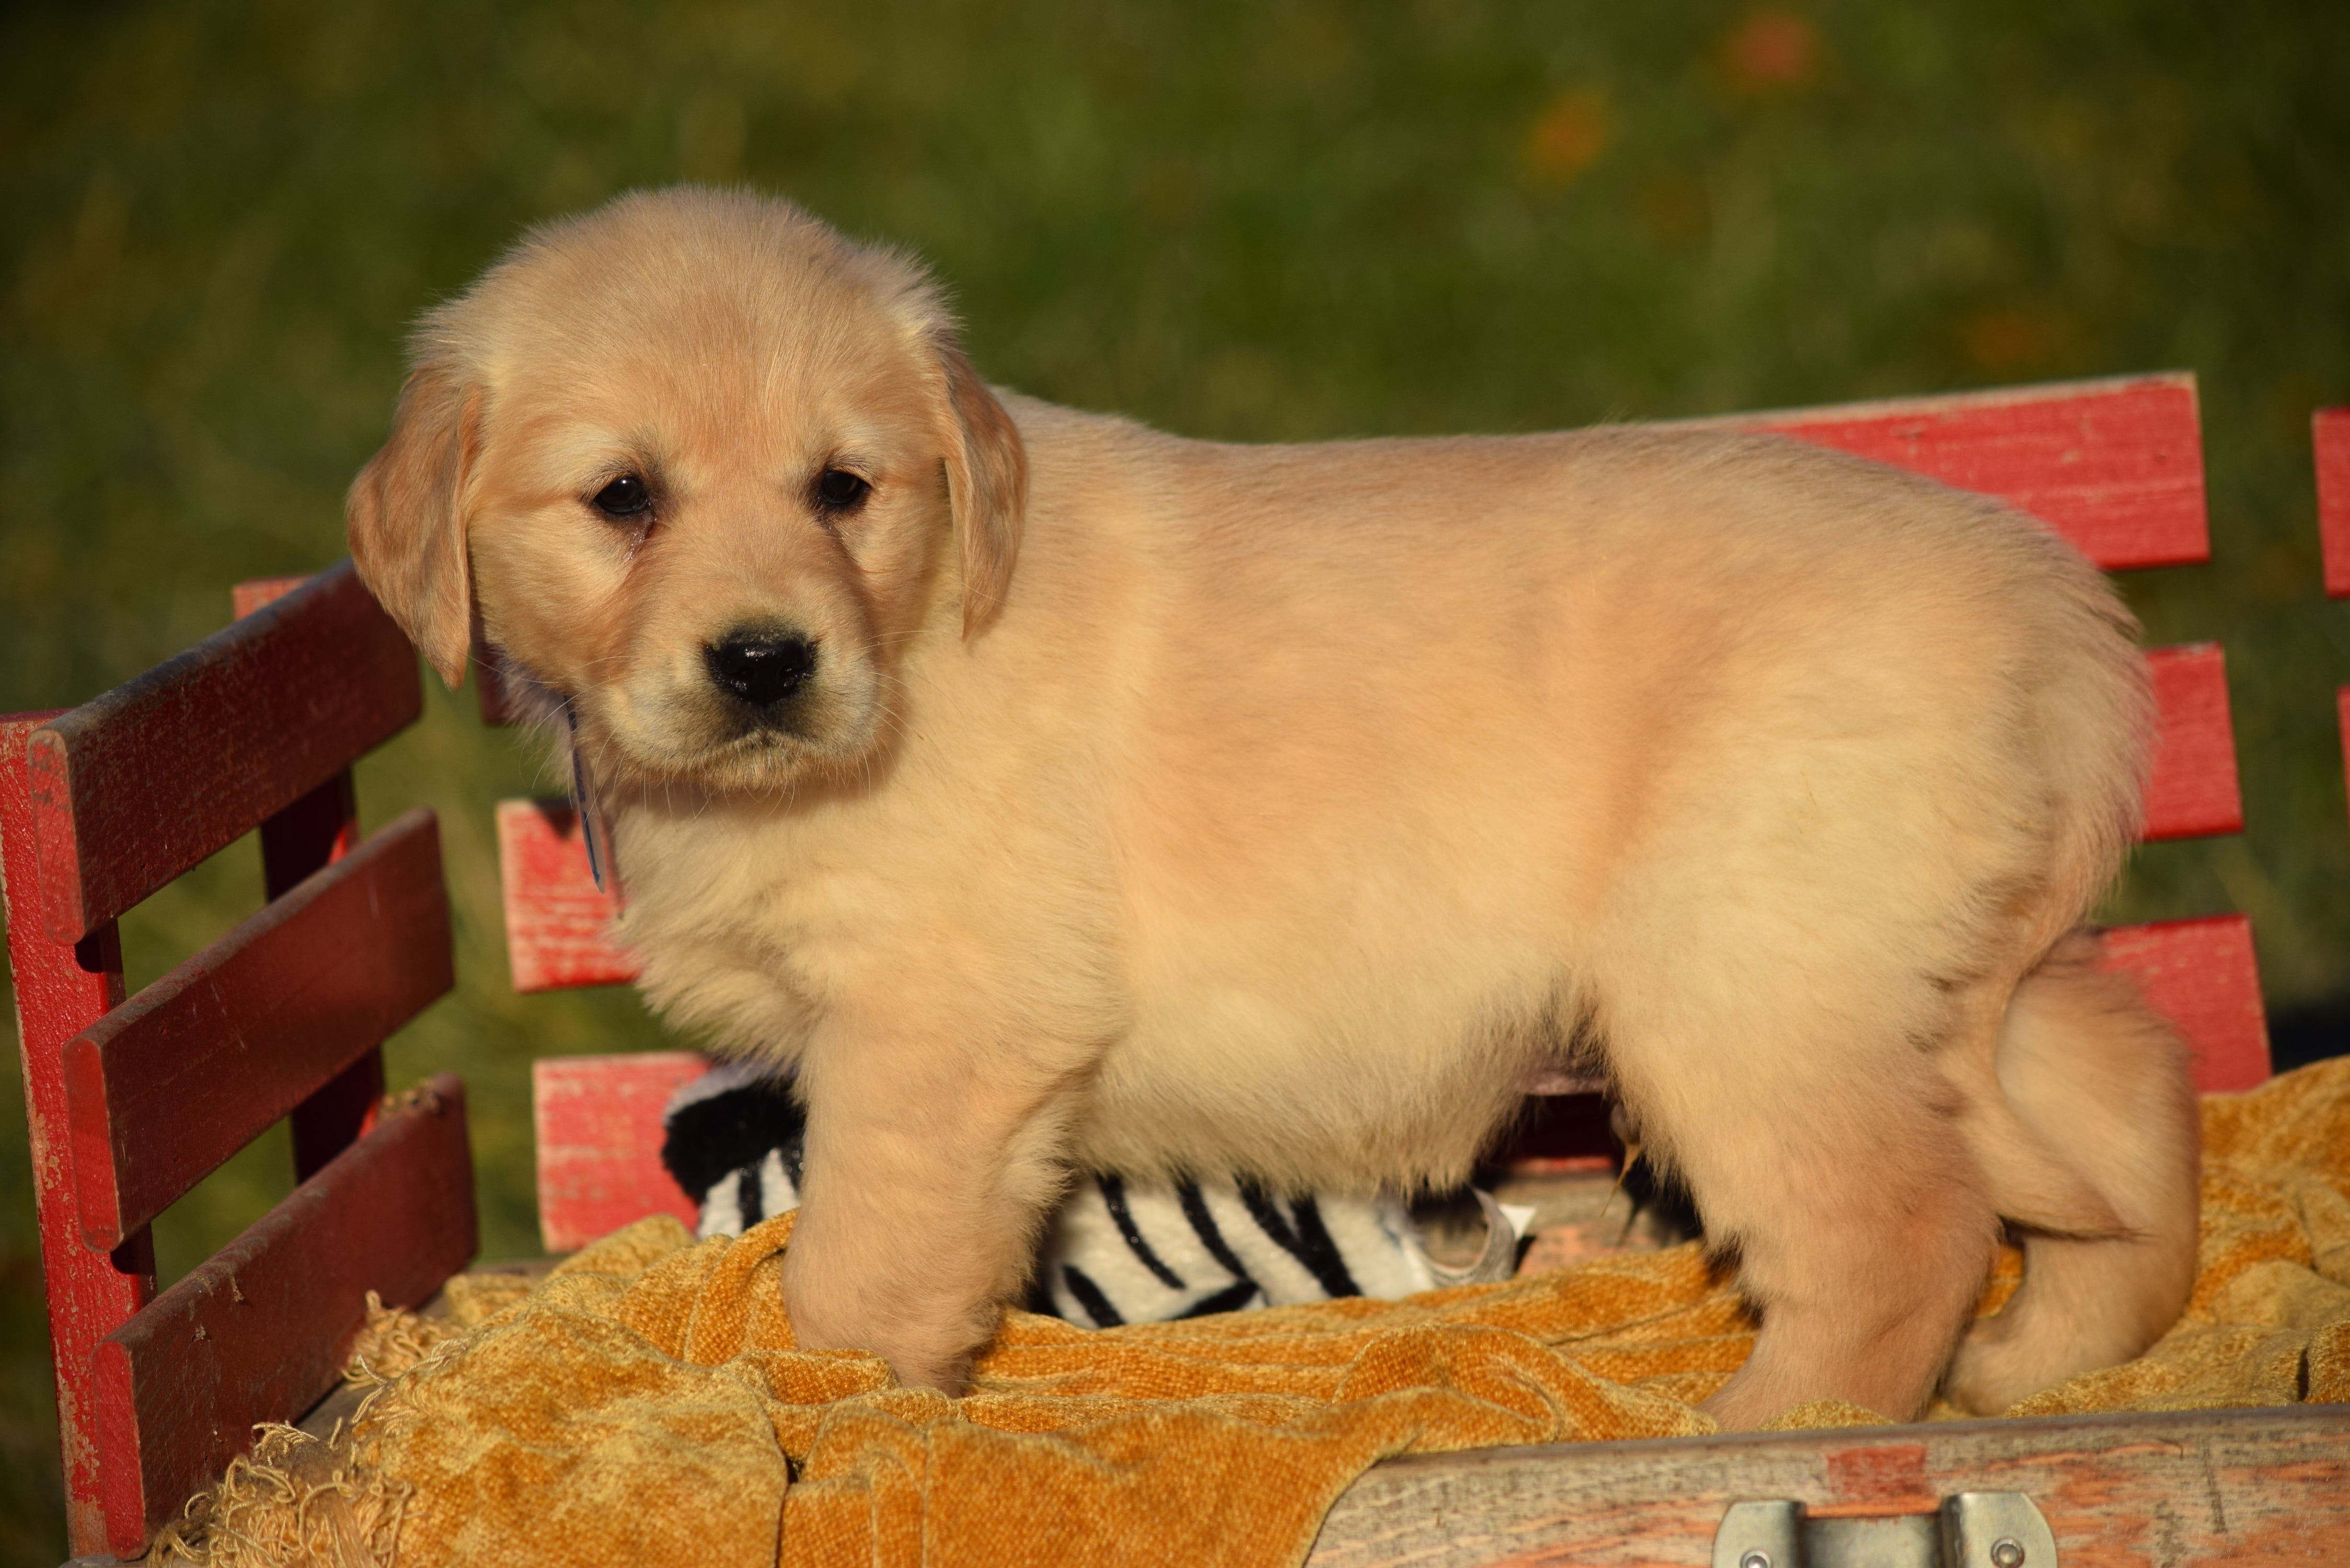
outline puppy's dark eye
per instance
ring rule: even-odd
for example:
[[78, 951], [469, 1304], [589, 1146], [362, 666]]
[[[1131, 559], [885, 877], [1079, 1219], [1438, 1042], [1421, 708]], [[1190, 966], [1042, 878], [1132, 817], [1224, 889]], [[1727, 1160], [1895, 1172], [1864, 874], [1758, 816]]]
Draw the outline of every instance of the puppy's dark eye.
[[651, 507], [650, 489], [641, 478], [634, 474], [627, 474], [612, 480], [592, 497], [591, 504], [609, 517], [632, 519], [640, 516]]
[[854, 472], [841, 469], [827, 469], [820, 476], [816, 485], [816, 498], [822, 507], [834, 511], [848, 511], [859, 506], [870, 493], [871, 487], [868, 482]]

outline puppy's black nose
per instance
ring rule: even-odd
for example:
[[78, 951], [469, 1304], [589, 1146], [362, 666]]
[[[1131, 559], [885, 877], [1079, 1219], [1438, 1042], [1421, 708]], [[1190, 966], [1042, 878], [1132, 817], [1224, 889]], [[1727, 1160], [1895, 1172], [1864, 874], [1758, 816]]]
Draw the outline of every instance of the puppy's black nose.
[[799, 636], [770, 637], [739, 634], [705, 647], [705, 663], [716, 684], [748, 703], [763, 710], [795, 695], [814, 671], [816, 659], [816, 646]]

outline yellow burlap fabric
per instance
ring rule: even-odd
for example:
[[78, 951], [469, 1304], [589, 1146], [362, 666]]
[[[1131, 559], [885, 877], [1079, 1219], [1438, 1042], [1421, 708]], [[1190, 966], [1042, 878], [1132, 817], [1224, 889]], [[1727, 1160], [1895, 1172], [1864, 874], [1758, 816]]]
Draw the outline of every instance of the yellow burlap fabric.
[[[221, 1564], [294, 1561], [408, 1563], [551, 1562], [626, 1568], [729, 1564], [1295, 1563], [1304, 1558], [1326, 1508], [1367, 1466], [1386, 1456], [1501, 1444], [1705, 1434], [1712, 1423], [1693, 1408], [1748, 1353], [1751, 1328], [1732, 1291], [1690, 1246], [1392, 1303], [1346, 1301], [1095, 1333], [1012, 1313], [963, 1399], [899, 1387], [873, 1356], [795, 1350], [777, 1285], [788, 1214], [733, 1240], [694, 1243], [671, 1220], [644, 1220], [574, 1256], [536, 1289], [487, 1275], [454, 1282], [445, 1323], [386, 1314], [362, 1353], [380, 1386], [353, 1428], [328, 1445], [281, 1429], [208, 1501], [185, 1547]], [[2207, 1099], [2202, 1272], [2186, 1317], [2143, 1359], [2045, 1391], [2011, 1414], [2350, 1400], [2350, 1060], [2291, 1074], [2251, 1094]], [[1791, 1410], [1781, 1426], [1841, 1425], [1875, 1419], [1846, 1406]]]

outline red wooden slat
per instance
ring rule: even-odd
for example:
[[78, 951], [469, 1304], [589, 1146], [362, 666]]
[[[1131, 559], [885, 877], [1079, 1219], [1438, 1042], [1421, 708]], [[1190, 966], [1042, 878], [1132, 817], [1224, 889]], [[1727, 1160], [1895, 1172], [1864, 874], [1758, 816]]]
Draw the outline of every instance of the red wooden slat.
[[[275, 899], [322, 867], [346, 856], [358, 845], [359, 825], [354, 780], [348, 767], [261, 823], [260, 836], [266, 897]], [[290, 1127], [296, 1182], [307, 1179], [369, 1128], [386, 1085], [380, 1048], [367, 1051], [292, 1110]], [[239, 619], [281, 598], [311, 579], [308, 575], [249, 580], [233, 587], [234, 615]]]
[[[516, 722], [518, 716], [494, 655], [477, 645], [472, 667], [481, 719], [485, 725], [498, 728]], [[240, 618], [275, 600], [311, 579], [306, 576], [253, 579], [235, 585], [233, 590], [235, 615]]]
[[2110, 570], [2206, 561], [2210, 555], [2196, 385], [2191, 373], [2175, 373], [1946, 396], [1737, 415], [1731, 422], [1776, 431], [1888, 463], [1960, 487], [1999, 497], [2049, 524], [2101, 566]]
[[2335, 597], [2350, 597], [2350, 407], [2321, 410], [2313, 415], [2313, 441], [2315, 461], [2317, 501], [2326, 592]]
[[285, 597], [312, 579], [313, 573], [301, 575], [249, 579], [234, 585], [232, 588], [233, 618], [241, 619]]
[[107, 1515], [110, 1547], [128, 1557], [249, 1443], [255, 1422], [292, 1419], [333, 1386], [373, 1290], [389, 1304], [418, 1305], [474, 1255], [476, 1230], [462, 1082], [444, 1074], [394, 1101], [375, 1128], [219, 1252], [109, 1335], [96, 1351], [95, 1376], [102, 1393]]
[[595, 886], [575, 810], [566, 802], [508, 800], [498, 803], [496, 813], [502, 887], [511, 975], [515, 991], [525, 992], [634, 981], [639, 971], [639, 961], [607, 935], [619, 908], [611, 896]]
[[2149, 1002], [2177, 1024], [2197, 1054], [2196, 1082], [2200, 1092], [2231, 1092], [2255, 1087], [2272, 1075], [2269, 1041], [2250, 922], [2241, 915], [2230, 915], [2111, 929], [2105, 937], [2108, 965], [2137, 976]]
[[54, 940], [75, 940], [316, 787], [419, 716], [421, 694], [413, 651], [345, 563], [177, 657], [55, 721], [32, 737], [30, 747], [45, 926]]
[[2145, 839], [2154, 841], [2229, 834], [2242, 830], [2242, 812], [2223, 650], [2212, 642], [2149, 650], [2147, 656], [2158, 708], [2157, 742], [2146, 797]]
[[661, 1113], [677, 1087], [709, 1070], [709, 1059], [690, 1051], [540, 1059], [532, 1065], [540, 1220], [543, 1242], [550, 1252], [568, 1252], [639, 1219], [660, 1211], [674, 1214], [691, 1228], [697, 1222], [696, 1206], [660, 1164]]
[[89, 1357], [99, 1341], [153, 1295], [154, 1272], [150, 1237], [142, 1230], [112, 1255], [85, 1248], [75, 1196], [62, 1050], [68, 1040], [123, 1001], [120, 941], [110, 920], [79, 944], [59, 944], [47, 938], [39, 912], [37, 859], [26, 751], [28, 737], [55, 714], [33, 713], [0, 717], [0, 883], [7, 905], [6, 934], [27, 1114], [36, 1216], [39, 1233], [60, 1430], [69, 1541], [76, 1553], [101, 1551], [105, 1542], [96, 1411]]
[[[359, 842], [354, 777], [348, 768], [262, 823], [260, 836], [266, 895], [275, 900], [312, 875], [348, 855]], [[296, 1181], [307, 1179], [368, 1129], [386, 1087], [380, 1048], [369, 1048], [291, 1111], [290, 1130]]]
[[178, 1199], [218, 1166], [453, 985], [451, 936], [435, 818], [421, 808], [406, 814], [348, 857], [317, 874], [88, 1028], [65, 1046], [65, 1065], [83, 1238], [89, 1246], [109, 1249]]

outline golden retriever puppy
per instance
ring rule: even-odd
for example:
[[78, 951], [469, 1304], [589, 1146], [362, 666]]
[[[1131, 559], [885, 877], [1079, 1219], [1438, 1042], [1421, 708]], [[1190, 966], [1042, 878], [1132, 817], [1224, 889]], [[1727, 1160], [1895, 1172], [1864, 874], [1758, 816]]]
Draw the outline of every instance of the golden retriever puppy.
[[[1038, 1227], [1071, 1170], [1243, 1172], [1292, 1189], [1459, 1182], [1544, 1071], [1603, 1070], [1651, 1148], [1679, 1172], [1761, 1315], [1755, 1353], [1709, 1404], [1732, 1428], [1824, 1397], [1911, 1417], [1939, 1384], [1982, 1410], [2142, 1349], [2182, 1304], [2196, 1244], [2197, 1127], [2181, 1046], [2074, 930], [2131, 839], [2147, 747], [2148, 700], [2131, 620], [2099, 575], [2044, 529], [1989, 502], [1825, 451], [1721, 430], [1617, 428], [1553, 435], [1250, 447], [1193, 441], [989, 389], [966, 361], [937, 291], [915, 265], [750, 193], [646, 192], [538, 232], [420, 326], [392, 437], [352, 487], [348, 533], [365, 580], [452, 683], [478, 632], [542, 693], [613, 836], [646, 995], [678, 1025], [794, 1068], [809, 1113], [802, 1210], [785, 1272], [802, 1343], [879, 1351], [907, 1382], [953, 1389], [1024, 1278]], [[2028, 1235], [2027, 1282], [2002, 1314], [1968, 1327], [2003, 1220]]]

